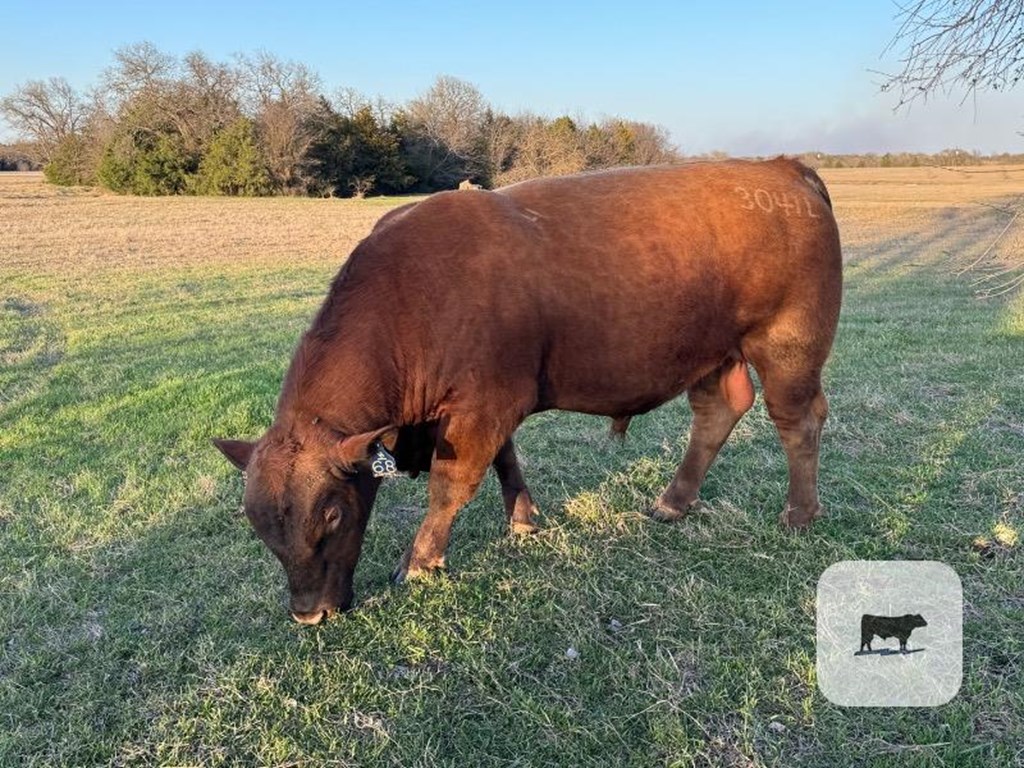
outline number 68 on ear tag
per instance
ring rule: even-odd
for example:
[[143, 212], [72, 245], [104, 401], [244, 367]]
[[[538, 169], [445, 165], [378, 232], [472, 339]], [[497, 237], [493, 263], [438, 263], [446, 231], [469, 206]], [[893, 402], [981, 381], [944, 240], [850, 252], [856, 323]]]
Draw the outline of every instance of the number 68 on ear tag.
[[382, 445], [378, 444], [377, 449], [371, 458], [371, 468], [373, 476], [378, 478], [395, 477], [399, 475], [395, 458]]

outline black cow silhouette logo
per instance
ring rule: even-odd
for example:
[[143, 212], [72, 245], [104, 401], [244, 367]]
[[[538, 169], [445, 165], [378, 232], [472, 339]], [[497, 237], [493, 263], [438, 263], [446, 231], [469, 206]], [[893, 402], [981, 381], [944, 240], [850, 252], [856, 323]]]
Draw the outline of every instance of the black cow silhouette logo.
[[879, 616], [864, 614], [861, 618], [861, 644], [859, 653], [864, 651], [866, 646], [868, 652], [872, 652], [871, 643], [874, 636], [886, 639], [895, 636], [899, 640], [901, 652], [907, 652], [907, 642], [912, 632], [916, 628], [928, 626], [921, 614], [908, 614], [897, 617]]

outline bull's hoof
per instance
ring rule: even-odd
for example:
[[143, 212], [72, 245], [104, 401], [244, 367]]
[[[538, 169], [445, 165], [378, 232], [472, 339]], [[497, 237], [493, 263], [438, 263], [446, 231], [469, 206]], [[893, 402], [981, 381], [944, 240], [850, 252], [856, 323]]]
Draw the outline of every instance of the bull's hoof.
[[434, 573], [445, 570], [445, 560], [443, 556], [427, 564], [419, 564], [409, 563], [407, 558], [403, 558], [392, 574], [391, 581], [395, 584], [400, 584], [411, 581], [422, 580], [428, 578]]
[[822, 516], [823, 511], [820, 505], [816, 505], [812, 508], [804, 508], [794, 507], [788, 504], [780, 514], [779, 521], [782, 526], [794, 530], [799, 530], [808, 528], [814, 521]]
[[540, 527], [531, 520], [529, 521], [522, 521], [512, 520], [510, 523], [510, 533], [515, 536], [523, 536], [535, 534], [540, 531]]
[[538, 532], [540, 528], [535, 521], [535, 516], [540, 514], [538, 508], [529, 498], [528, 493], [524, 493], [519, 496], [509, 518], [509, 527], [511, 535], [530, 535]]
[[663, 497], [655, 501], [650, 511], [650, 516], [655, 519], [664, 522], [672, 522], [677, 521], [685, 517], [696, 502], [679, 506], [666, 501]]

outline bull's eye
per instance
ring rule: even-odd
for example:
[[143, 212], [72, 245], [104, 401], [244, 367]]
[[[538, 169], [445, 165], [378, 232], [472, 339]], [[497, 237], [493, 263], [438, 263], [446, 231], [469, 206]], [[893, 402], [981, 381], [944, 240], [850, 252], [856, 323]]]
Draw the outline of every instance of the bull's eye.
[[335, 505], [329, 505], [324, 510], [324, 520], [328, 529], [332, 529], [336, 528], [340, 521], [341, 517], [340, 509]]

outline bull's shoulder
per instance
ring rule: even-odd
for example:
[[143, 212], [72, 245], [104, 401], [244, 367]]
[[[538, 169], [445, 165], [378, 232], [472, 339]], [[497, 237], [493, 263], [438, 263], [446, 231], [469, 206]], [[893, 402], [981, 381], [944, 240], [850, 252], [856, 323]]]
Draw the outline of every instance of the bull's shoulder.
[[379, 218], [371, 231], [371, 234], [378, 233], [399, 221], [422, 201], [414, 201], [402, 205], [388, 211]]
[[[521, 210], [518, 202], [486, 190], [440, 191], [418, 201], [396, 209], [382, 218], [353, 254], [362, 261], [372, 261], [377, 268], [388, 269], [399, 264], [410, 280], [420, 279], [423, 271], [452, 269], [454, 261], [464, 260], [472, 253], [478, 262], [482, 254], [499, 252], [495, 245], [500, 244], [507, 249], [517, 242], [529, 242], [534, 233], [528, 218]], [[429, 253], [430, 259], [419, 258]]]
[[521, 202], [514, 197], [482, 189], [466, 189], [437, 192], [419, 203], [403, 217], [402, 225], [412, 227], [428, 227], [436, 231], [442, 230], [447, 226], [456, 226], [462, 237], [467, 237], [473, 232], [500, 227], [504, 224], [519, 225], [529, 217], [523, 215]]

